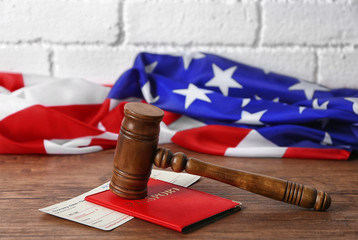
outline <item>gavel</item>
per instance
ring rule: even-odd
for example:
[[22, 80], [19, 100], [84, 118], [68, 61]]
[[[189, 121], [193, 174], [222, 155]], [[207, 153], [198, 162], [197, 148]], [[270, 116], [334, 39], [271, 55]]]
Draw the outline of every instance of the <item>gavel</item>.
[[110, 183], [110, 191], [120, 197], [128, 199], [141, 199], [147, 197], [147, 184], [150, 176], [153, 163], [157, 168], [166, 168], [170, 167], [175, 172], [180, 172], [184, 171], [188, 173], [212, 179], [235, 186], [247, 191], [277, 200], [307, 208], [313, 208], [319, 211], [325, 210], [329, 208], [331, 203], [331, 198], [326, 192], [318, 191], [312, 187], [273, 177], [224, 167], [216, 165], [194, 158], [187, 158], [185, 154], [181, 153], [172, 153], [169, 149], [158, 148], [158, 140], [160, 129], [160, 123], [165, 113], [159, 108], [149, 104], [131, 102], [124, 105], [124, 116], [115, 151], [112, 177]]

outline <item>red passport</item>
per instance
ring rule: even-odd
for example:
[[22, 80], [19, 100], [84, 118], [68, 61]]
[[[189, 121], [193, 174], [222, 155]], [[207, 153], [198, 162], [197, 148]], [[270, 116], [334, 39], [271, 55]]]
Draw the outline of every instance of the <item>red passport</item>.
[[150, 179], [148, 183], [148, 195], [145, 199], [135, 200], [130, 200], [119, 197], [108, 190], [92, 195], [86, 197], [85, 200], [123, 213], [135, 217], [181, 232], [187, 232], [220, 218], [237, 211], [241, 209], [241, 203], [237, 202], [199, 191], [179, 186], [159, 180]]

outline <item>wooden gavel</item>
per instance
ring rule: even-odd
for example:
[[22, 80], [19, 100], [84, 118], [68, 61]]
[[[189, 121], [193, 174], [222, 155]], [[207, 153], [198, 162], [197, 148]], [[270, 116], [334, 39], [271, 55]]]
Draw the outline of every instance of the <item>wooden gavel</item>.
[[147, 193], [147, 185], [151, 172], [153, 161], [156, 167], [163, 168], [171, 167], [173, 171], [178, 172], [186, 171], [188, 173], [210, 178], [221, 182], [226, 183], [257, 194], [281, 201], [307, 208], [313, 208], [316, 210], [325, 210], [329, 208], [331, 203], [331, 199], [329, 195], [322, 191], [318, 191], [314, 188], [285, 180], [268, 176], [227, 168], [212, 164], [193, 158], [188, 158], [182, 153], [172, 154], [169, 150], [161, 148], [157, 148], [160, 128], [159, 126], [164, 114], [162, 110], [152, 105], [141, 103], [127, 103], [124, 108], [124, 117], [115, 152], [113, 173], [110, 185], [110, 190], [118, 196], [129, 199], [140, 199], [146, 197]]

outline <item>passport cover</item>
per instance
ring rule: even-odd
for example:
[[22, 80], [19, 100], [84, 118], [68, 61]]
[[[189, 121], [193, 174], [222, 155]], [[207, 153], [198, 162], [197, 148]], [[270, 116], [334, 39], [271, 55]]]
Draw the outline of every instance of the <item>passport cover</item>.
[[220, 218], [237, 211], [241, 210], [241, 203], [230, 200], [199, 191], [183, 187], [159, 180], [150, 179], [148, 183], [148, 193], [146, 199], [132, 200], [125, 199], [116, 195], [109, 190], [95, 194], [86, 197], [85, 200], [120, 212], [132, 216], [175, 230], [181, 232], [187, 232]]

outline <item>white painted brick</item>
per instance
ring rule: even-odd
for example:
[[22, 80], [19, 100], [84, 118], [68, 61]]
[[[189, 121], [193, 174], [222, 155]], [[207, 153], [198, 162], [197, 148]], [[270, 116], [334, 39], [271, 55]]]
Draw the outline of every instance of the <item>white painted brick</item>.
[[220, 55], [242, 63], [260, 68], [268, 72], [272, 72], [310, 81], [314, 81], [315, 66], [315, 59], [313, 51], [297, 48], [293, 48], [287, 49], [283, 48], [279, 49], [261, 48], [255, 49], [245, 48], [243, 49], [238, 49], [232, 50], [229, 49], [225, 50], [215, 51], [215, 53]]
[[38, 74], [47, 75], [51, 74], [49, 73], [48, 50], [42, 47], [38, 46], [27, 45], [29, 46], [0, 46], [0, 72], [16, 72]]
[[263, 34], [262, 40], [263, 44], [275, 45], [284, 44], [302, 44], [306, 45], [317, 44], [321, 45], [332, 44], [358, 43], [358, 1], [309, 1], [300, 0], [296, 1], [281, 1], [277, 2], [267, 1], [263, 1], [263, 18], [262, 16], [263, 26], [262, 28]]
[[329, 87], [334, 88], [341, 88], [345, 87], [358, 89], [358, 49], [341, 50], [323, 50], [319, 52], [319, 61], [318, 82]]
[[98, 42], [111, 43], [116, 41], [119, 30], [117, 26], [119, 17], [118, 14], [118, 0], [95, 1], [77, 0], [79, 1], [63, 0], [9, 0], [5, 1], [0, 1], [0, 14], [1, 18], [0, 25], [0, 42], [13, 42], [36, 41], [41, 40], [55, 42], [85, 42], [93, 43]]
[[0, 2], [0, 71], [6, 71], [48, 75], [53, 73], [57, 77], [79, 77], [100, 83], [114, 83], [123, 72], [132, 66], [135, 56], [142, 51], [161, 53], [173, 53], [181, 50], [211, 52], [263, 69], [311, 81], [317, 80], [321, 84], [331, 87], [345, 87], [358, 88], [358, 24], [358, 0], [133, 0], [8, 0]]
[[255, 40], [255, 35], [258, 24], [258, 15], [255, 1], [238, 2], [234, 1], [169, 1], [136, 1], [132, 0], [125, 2], [124, 12], [126, 17], [124, 18], [127, 41], [134, 44], [147, 43], [186, 44], [210, 44], [214, 43], [223, 44], [240, 44], [251, 45]]
[[[63, 78], [66, 77], [81, 77], [95, 82], [104, 83], [113, 83], [125, 71], [131, 67], [136, 56], [140, 52], [145, 51], [168, 54], [181, 52], [185, 49], [166, 47], [151, 49], [120, 47], [119, 48], [99, 47], [86, 48], [80, 47], [59, 47], [55, 49], [54, 60], [56, 63], [54, 67], [55, 76]], [[303, 79], [313, 81], [315, 68], [314, 55], [312, 51], [297, 48], [289, 49], [272, 49], [266, 48], [254, 49], [246, 48], [242, 49], [228, 48], [196, 47], [185, 50], [188, 51], [199, 51], [216, 54], [241, 62], [245, 64], [261, 68], [265, 70]]]
[[61, 78], [70, 78], [77, 77], [86, 79], [95, 82], [105, 84], [110, 84], [115, 82], [121, 74], [122, 74], [133, 65], [134, 60], [138, 52], [138, 50], [129, 47], [121, 48], [99, 47], [56, 47], [54, 51], [54, 76]]

